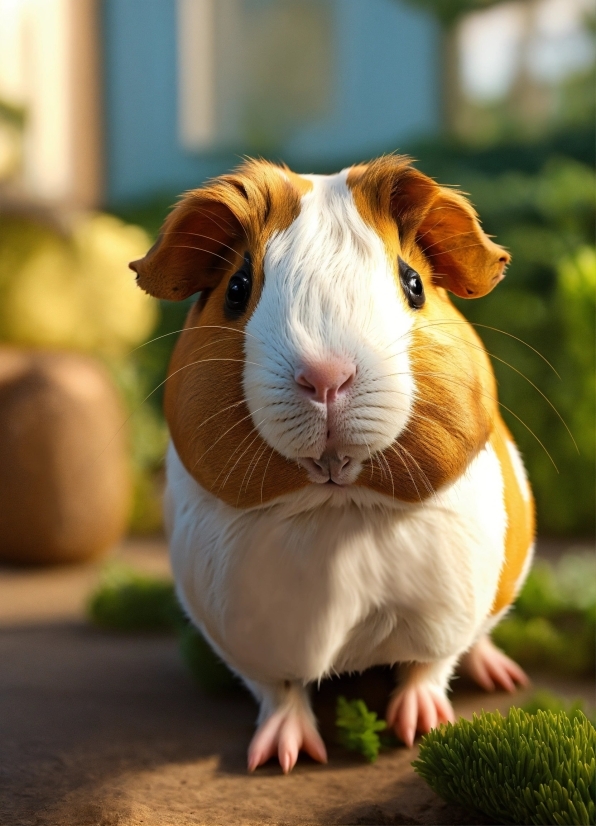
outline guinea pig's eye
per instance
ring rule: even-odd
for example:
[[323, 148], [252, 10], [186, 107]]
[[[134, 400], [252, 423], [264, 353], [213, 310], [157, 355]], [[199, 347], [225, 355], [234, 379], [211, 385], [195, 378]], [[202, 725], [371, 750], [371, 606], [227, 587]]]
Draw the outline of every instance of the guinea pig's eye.
[[237, 318], [245, 311], [251, 294], [252, 284], [252, 266], [250, 254], [246, 252], [244, 258], [243, 266], [230, 278], [227, 289], [225, 300], [225, 308], [227, 316], [233, 319]]
[[398, 258], [399, 273], [400, 281], [402, 288], [410, 306], [415, 309], [421, 308], [425, 302], [425, 296], [423, 284], [420, 275], [400, 258]]

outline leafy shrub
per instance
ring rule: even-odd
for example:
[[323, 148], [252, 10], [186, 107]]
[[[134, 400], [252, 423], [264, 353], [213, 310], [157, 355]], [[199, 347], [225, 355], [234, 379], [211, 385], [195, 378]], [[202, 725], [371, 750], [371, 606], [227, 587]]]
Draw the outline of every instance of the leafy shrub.
[[340, 695], [337, 700], [336, 715], [336, 726], [338, 730], [338, 740], [345, 748], [359, 752], [370, 762], [376, 762], [381, 744], [378, 732], [385, 730], [387, 726], [386, 721], [378, 720], [375, 712], [369, 711], [363, 700], [358, 699], [350, 701]]
[[564, 712], [539, 711], [534, 715], [513, 707], [505, 718], [497, 712], [474, 715], [473, 721], [462, 720], [433, 730], [421, 740], [419, 759], [412, 763], [415, 769], [441, 797], [450, 802], [480, 810], [503, 824], [593, 824], [595, 819], [596, 747], [596, 730], [580, 712], [572, 722]]
[[512, 612], [493, 631], [493, 639], [506, 653], [527, 667], [580, 676], [592, 676], [596, 665], [596, 561], [592, 554], [568, 553], [554, 566], [544, 560], [538, 560], [530, 572]]
[[105, 568], [100, 584], [90, 597], [87, 608], [88, 617], [96, 625], [107, 630], [130, 632], [173, 632], [186, 622], [175, 595], [173, 583], [167, 579], [146, 575], [121, 565], [111, 565]]

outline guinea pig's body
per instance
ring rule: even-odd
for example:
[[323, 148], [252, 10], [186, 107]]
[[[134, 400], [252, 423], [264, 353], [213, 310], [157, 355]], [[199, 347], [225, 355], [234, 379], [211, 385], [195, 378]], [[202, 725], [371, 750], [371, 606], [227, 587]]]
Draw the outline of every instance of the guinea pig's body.
[[164, 298], [181, 297], [202, 289], [173, 355], [166, 391], [166, 413], [172, 436], [167, 463], [166, 512], [177, 591], [184, 607], [221, 657], [244, 679], [261, 704], [259, 727], [249, 750], [250, 769], [277, 753], [285, 772], [294, 765], [300, 747], [321, 761], [326, 756], [309, 704], [306, 686], [328, 675], [383, 664], [402, 664], [402, 678], [388, 708], [388, 721], [405, 741], [453, 716], [446, 694], [451, 673], [462, 656], [480, 684], [511, 687], [524, 673], [491, 645], [486, 635], [513, 600], [529, 566], [534, 531], [532, 497], [516, 447], [498, 413], [494, 376], [480, 339], [448, 300], [446, 289], [471, 298], [488, 292], [501, 278], [509, 256], [482, 233], [472, 209], [459, 194], [441, 188], [399, 158], [387, 158], [331, 176], [300, 176], [263, 162], [252, 162], [188, 196], [167, 221], [161, 239], [145, 259], [135, 264], [141, 287]]

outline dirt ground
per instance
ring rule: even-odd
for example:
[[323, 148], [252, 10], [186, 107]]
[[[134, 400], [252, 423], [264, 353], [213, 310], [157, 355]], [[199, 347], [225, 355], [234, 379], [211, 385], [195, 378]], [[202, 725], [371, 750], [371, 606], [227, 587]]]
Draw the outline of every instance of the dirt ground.
[[[273, 762], [249, 776], [245, 768], [245, 756], [257, 709], [248, 695], [206, 696], [193, 683], [179, 657], [175, 639], [165, 636], [118, 635], [101, 632], [85, 623], [84, 602], [98, 578], [99, 563], [75, 567], [38, 570], [0, 568], [0, 826], [182, 826], [200, 824], [473, 824], [492, 822], [476, 814], [443, 803], [414, 772], [410, 764], [418, 752], [400, 747], [383, 753], [373, 766], [333, 745], [333, 710], [337, 693], [362, 697], [381, 713], [390, 685], [387, 674], [379, 671], [355, 679], [325, 682], [314, 703], [329, 750], [329, 765], [321, 766], [301, 757], [295, 770], [285, 778]], [[116, 551], [119, 559], [150, 572], [168, 571], [166, 548], [160, 541], [129, 541]], [[523, 695], [483, 694], [460, 682], [453, 693], [456, 712], [469, 717], [473, 710], [505, 710], [513, 700], [523, 703]], [[550, 683], [570, 696], [593, 696], [592, 684]]]

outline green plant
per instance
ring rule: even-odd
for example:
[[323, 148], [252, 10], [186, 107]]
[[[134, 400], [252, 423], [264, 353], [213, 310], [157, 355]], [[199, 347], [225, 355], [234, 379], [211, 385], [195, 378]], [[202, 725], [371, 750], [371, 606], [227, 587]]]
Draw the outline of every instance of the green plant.
[[89, 619], [96, 625], [107, 630], [130, 632], [173, 632], [186, 622], [176, 598], [173, 583], [169, 580], [140, 573], [122, 565], [112, 564], [105, 568], [100, 583], [89, 599], [87, 609]]
[[358, 699], [350, 701], [340, 695], [337, 700], [336, 715], [336, 726], [338, 730], [338, 739], [345, 748], [359, 752], [372, 763], [377, 759], [381, 743], [378, 732], [385, 730], [387, 726], [386, 721], [378, 720], [375, 712], [369, 711], [363, 700]]
[[568, 553], [555, 565], [539, 559], [530, 572], [512, 612], [493, 631], [493, 639], [506, 653], [527, 667], [581, 676], [592, 675], [596, 664], [596, 562], [592, 554], [580, 553]]
[[593, 708], [590, 713], [586, 713], [583, 701], [579, 698], [571, 701], [567, 701], [558, 695], [546, 689], [538, 689], [522, 707], [522, 710], [530, 714], [535, 714], [540, 710], [556, 713], [564, 712], [571, 720], [580, 719], [582, 715], [585, 715], [592, 725], [596, 725], [596, 709]]
[[596, 748], [596, 730], [580, 712], [572, 722], [564, 712], [539, 711], [534, 715], [513, 707], [505, 718], [497, 712], [474, 715], [472, 722], [464, 720], [433, 730], [421, 740], [419, 759], [412, 763], [415, 769], [441, 797], [448, 801], [480, 810], [503, 824], [593, 824], [595, 816]]

